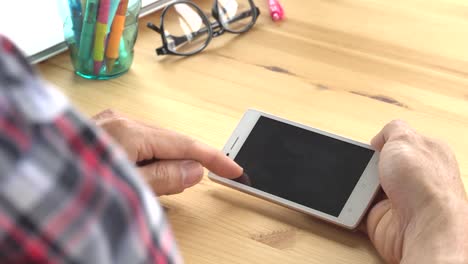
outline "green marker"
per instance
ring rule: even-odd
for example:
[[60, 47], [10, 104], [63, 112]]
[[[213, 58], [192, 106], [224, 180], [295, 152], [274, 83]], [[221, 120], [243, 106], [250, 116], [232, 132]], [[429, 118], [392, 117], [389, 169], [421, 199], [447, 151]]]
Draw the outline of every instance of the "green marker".
[[86, 4], [84, 19], [82, 27], [82, 32], [81, 32], [79, 49], [78, 54], [79, 61], [83, 68], [87, 69], [87, 71], [92, 72], [92, 67], [88, 67], [88, 65], [92, 65], [93, 60], [91, 56], [92, 47], [96, 20], [97, 20], [98, 0], [88, 0]]

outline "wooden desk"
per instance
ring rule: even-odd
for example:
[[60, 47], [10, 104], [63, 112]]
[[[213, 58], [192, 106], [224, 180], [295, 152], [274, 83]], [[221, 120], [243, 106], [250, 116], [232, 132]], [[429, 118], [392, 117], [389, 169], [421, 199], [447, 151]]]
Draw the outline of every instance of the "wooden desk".
[[[255, 29], [241, 36], [226, 35], [215, 39], [204, 53], [190, 58], [156, 57], [153, 50], [160, 44], [160, 37], [144, 27], [148, 20], [159, 21], [156, 14], [142, 20], [135, 61], [131, 71], [123, 77], [110, 81], [87, 81], [73, 75], [67, 54], [60, 55], [39, 66], [46, 79], [60, 87], [82, 111], [89, 115], [106, 108], [113, 108], [134, 117], [188, 134], [220, 149], [245, 110], [253, 107], [361, 141], [368, 141], [389, 121], [396, 118], [403, 119], [425, 134], [446, 140], [453, 148], [458, 158], [466, 185], [468, 176], [468, 4], [463, 0], [349, 0], [335, 1], [313, 0], [304, 1], [282, 0], [289, 20], [276, 26], [268, 17], [265, 1], [257, 1], [263, 13]], [[186, 263], [382, 263], [372, 246], [364, 236], [339, 229], [298, 213], [215, 184], [205, 179], [201, 184], [180, 195], [162, 198]]]

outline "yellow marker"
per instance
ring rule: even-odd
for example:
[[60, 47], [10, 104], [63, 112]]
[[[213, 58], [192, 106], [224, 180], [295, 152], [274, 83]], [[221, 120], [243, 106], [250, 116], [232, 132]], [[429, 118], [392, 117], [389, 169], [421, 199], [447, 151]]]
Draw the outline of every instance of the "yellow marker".
[[110, 6], [110, 0], [100, 0], [99, 11], [97, 19], [95, 34], [94, 51], [93, 55], [94, 63], [94, 74], [97, 75], [99, 74], [104, 58], [105, 42], [107, 32], [109, 12]]
[[98, 22], [96, 25], [95, 39], [94, 48], [93, 58], [94, 60], [94, 74], [98, 75], [104, 58], [105, 41], [107, 30], [107, 25]]

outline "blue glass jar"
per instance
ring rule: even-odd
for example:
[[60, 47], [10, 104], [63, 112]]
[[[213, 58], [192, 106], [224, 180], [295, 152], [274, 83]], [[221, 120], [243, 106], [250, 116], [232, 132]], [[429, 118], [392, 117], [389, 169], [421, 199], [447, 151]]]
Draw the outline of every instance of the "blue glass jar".
[[103, 80], [117, 77], [127, 72], [130, 68], [133, 61], [134, 53], [134, 46], [136, 41], [138, 28], [138, 17], [141, 6], [141, 0], [61, 0], [59, 5], [61, 14], [64, 21], [64, 30], [65, 40], [69, 49], [72, 63], [76, 74], [87, 79], [99, 79]]

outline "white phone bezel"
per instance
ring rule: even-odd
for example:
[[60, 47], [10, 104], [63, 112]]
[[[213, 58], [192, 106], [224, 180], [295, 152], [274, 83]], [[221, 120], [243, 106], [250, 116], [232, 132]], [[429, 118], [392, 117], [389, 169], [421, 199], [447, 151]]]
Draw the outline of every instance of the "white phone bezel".
[[[297, 210], [349, 229], [355, 229], [359, 223], [379, 189], [378, 166], [379, 153], [376, 151], [370, 160], [338, 217], [333, 216], [305, 206], [254, 188], [216, 175], [210, 172], [208, 176], [213, 181], [230, 187], [276, 203], [292, 209]], [[229, 155], [230, 159], [234, 159], [245, 142], [250, 133], [261, 116], [263, 116], [308, 130], [346, 142], [366, 148], [372, 149], [369, 145], [340, 136], [323, 131], [295, 122], [291, 121], [266, 113], [251, 109], [249, 109], [245, 114], [224, 147], [223, 152]]]

